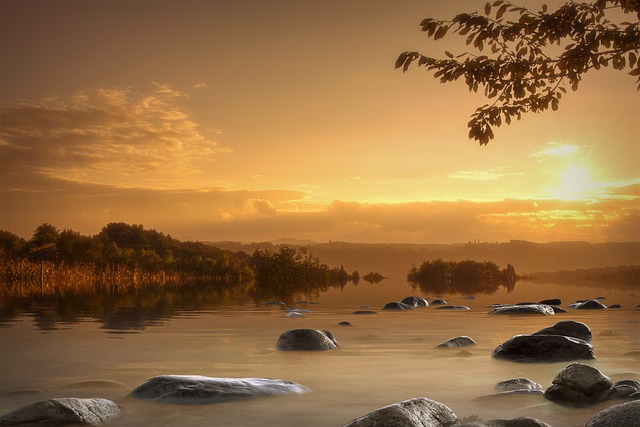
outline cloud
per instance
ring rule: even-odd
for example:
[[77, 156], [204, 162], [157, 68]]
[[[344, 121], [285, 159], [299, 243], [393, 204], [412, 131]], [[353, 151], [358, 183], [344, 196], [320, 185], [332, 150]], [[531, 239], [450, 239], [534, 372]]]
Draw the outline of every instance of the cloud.
[[524, 173], [504, 173], [498, 172], [494, 170], [485, 171], [481, 170], [462, 170], [457, 172], [447, 174], [447, 178], [467, 180], [475, 180], [480, 181], [493, 180], [497, 180], [506, 177], [518, 175], [523, 177]]
[[574, 145], [564, 144], [559, 144], [554, 141], [548, 143], [549, 148], [530, 154], [529, 157], [563, 157], [579, 153], [581, 151], [579, 147]]
[[206, 185], [203, 179], [205, 171], [211, 168], [219, 156], [230, 151], [211, 138], [215, 131], [206, 131], [192, 120], [188, 112], [177, 104], [176, 100], [187, 95], [165, 84], [153, 82], [148, 93], [139, 93], [130, 89], [112, 88], [99, 88], [77, 92], [67, 98], [50, 97], [42, 100], [3, 103], [0, 108], [3, 119], [0, 131], [0, 154], [3, 159], [2, 180], [18, 186], [36, 176], [79, 182], [127, 187], [162, 188], [191, 188], [196, 181], [202, 186]]

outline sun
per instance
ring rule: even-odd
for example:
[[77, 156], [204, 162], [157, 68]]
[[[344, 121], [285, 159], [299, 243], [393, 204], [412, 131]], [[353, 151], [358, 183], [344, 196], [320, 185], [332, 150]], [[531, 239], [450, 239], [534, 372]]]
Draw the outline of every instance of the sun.
[[559, 186], [556, 190], [556, 196], [565, 200], [574, 200], [586, 197], [590, 194], [593, 189], [593, 184], [589, 170], [584, 165], [570, 165], [561, 172]]

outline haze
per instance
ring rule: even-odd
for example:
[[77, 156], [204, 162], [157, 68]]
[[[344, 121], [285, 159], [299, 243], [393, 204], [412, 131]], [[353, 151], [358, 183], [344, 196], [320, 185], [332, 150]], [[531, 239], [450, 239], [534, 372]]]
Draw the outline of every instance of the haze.
[[[407, 49], [444, 57], [444, 51], [460, 52], [465, 46], [462, 37], [429, 42], [418, 26], [424, 17], [451, 18], [457, 13], [481, 10], [485, 1], [355, 1], [241, 0], [237, 1], [1, 0], [0, 4], [1, 196], [0, 228], [28, 238], [44, 222], [92, 235], [109, 222], [140, 224], [182, 239], [256, 241], [290, 238], [322, 241], [440, 243], [476, 241], [640, 241], [640, 100], [633, 77], [612, 69], [588, 73], [578, 90], [563, 97], [559, 111], [530, 116], [496, 131], [496, 139], [483, 148], [468, 139], [466, 124], [475, 108], [487, 102], [483, 96], [469, 93], [463, 83], [442, 85], [423, 69], [393, 70], [396, 57]], [[532, 8], [543, 2], [522, 2]]]

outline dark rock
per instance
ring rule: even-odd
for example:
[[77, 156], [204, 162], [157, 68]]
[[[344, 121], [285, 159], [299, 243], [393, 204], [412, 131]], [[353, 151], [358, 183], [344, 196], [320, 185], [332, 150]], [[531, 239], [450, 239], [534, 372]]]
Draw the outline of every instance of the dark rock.
[[383, 427], [387, 426], [400, 427], [446, 427], [454, 425], [457, 421], [457, 417], [450, 408], [443, 404], [423, 397], [419, 397], [404, 401], [377, 409], [368, 414], [354, 420], [344, 425], [343, 427]]
[[606, 308], [611, 309], [619, 309], [623, 307], [619, 304], [613, 304], [611, 305], [606, 306]]
[[401, 300], [400, 302], [404, 304], [409, 305], [415, 308], [420, 307], [427, 307], [429, 304], [425, 298], [413, 296], [409, 296]]
[[596, 300], [588, 300], [583, 302], [579, 302], [575, 304], [570, 304], [569, 307], [571, 308], [583, 310], [602, 309], [606, 309], [607, 307], [603, 304]]
[[351, 326], [353, 325], [349, 322], [347, 321], [343, 321], [338, 323], [338, 326]]
[[559, 321], [553, 325], [535, 332], [533, 335], [559, 335], [578, 338], [587, 342], [592, 342], [592, 333], [589, 327], [584, 323], [571, 320]]
[[526, 305], [510, 305], [498, 307], [492, 310], [488, 313], [489, 315], [502, 314], [527, 314], [550, 315], [554, 315], [555, 313], [553, 309], [549, 305], [535, 304], [530, 304]]
[[580, 359], [594, 359], [593, 347], [585, 341], [575, 338], [557, 335], [516, 335], [500, 345], [494, 350], [492, 356], [495, 358], [505, 359], [517, 362], [551, 362], [566, 361]]
[[543, 391], [542, 386], [538, 383], [534, 382], [527, 378], [519, 377], [505, 380], [498, 382], [495, 386], [496, 390], [506, 391], [521, 390], [526, 390]]
[[166, 375], [154, 377], [148, 380], [134, 390], [130, 395], [136, 398], [167, 403], [181, 403], [194, 404], [213, 403], [236, 399], [304, 393], [310, 391], [305, 387], [299, 384], [283, 380], [260, 378], [217, 378], [192, 375]]
[[379, 314], [378, 312], [371, 310], [358, 310], [351, 313], [353, 315], [364, 315], [375, 314]]
[[606, 399], [624, 399], [632, 397], [635, 394], [640, 392], [640, 382], [633, 380], [623, 380], [615, 383], [609, 391]]
[[285, 332], [280, 336], [276, 344], [277, 349], [285, 351], [319, 351], [335, 349], [339, 347], [338, 342], [331, 332], [325, 330], [305, 329], [293, 329]]
[[585, 427], [615, 427], [638, 426], [640, 418], [640, 400], [628, 402], [613, 406], [598, 413], [585, 424]]
[[477, 344], [473, 339], [467, 336], [458, 336], [445, 341], [437, 345], [436, 348], [453, 348], [473, 345]]
[[470, 308], [466, 306], [460, 305], [445, 305], [443, 306], [437, 307], [436, 310], [470, 310]]
[[552, 426], [542, 421], [533, 418], [527, 417], [519, 417], [514, 419], [493, 419], [486, 421], [476, 421], [468, 423], [460, 424], [456, 424], [452, 427], [552, 427]]
[[587, 406], [605, 398], [613, 384], [612, 380], [597, 369], [589, 365], [578, 363], [571, 363], [560, 371], [553, 380], [552, 384], [545, 392], [545, 397], [550, 400], [559, 403], [571, 406]]
[[553, 305], [549, 305], [554, 312], [555, 313], [567, 313], [568, 311], [560, 307], [555, 306]]
[[74, 424], [95, 425], [101, 424], [109, 420], [120, 416], [123, 412], [121, 407], [113, 401], [99, 398], [84, 399], [76, 398], [56, 398], [36, 402], [22, 407], [0, 417], [0, 425], [5, 426], [54, 425]]
[[432, 301], [431, 300], [431, 305], [444, 305], [449, 303], [445, 300], [441, 299], [436, 299]]
[[263, 303], [265, 305], [274, 305], [285, 306], [286, 304], [285, 302], [281, 301], [268, 301]]
[[382, 309], [383, 310], [413, 310], [414, 306], [409, 305], [399, 302], [390, 302], [385, 305]]
[[546, 299], [539, 302], [539, 304], [552, 305], [561, 305], [561, 300], [557, 298], [553, 298], [555, 299]]

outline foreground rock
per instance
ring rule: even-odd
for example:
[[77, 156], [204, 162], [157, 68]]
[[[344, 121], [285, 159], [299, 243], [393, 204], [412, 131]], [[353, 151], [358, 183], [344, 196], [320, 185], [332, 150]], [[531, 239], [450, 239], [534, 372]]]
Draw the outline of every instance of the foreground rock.
[[340, 346], [332, 333], [326, 330], [302, 329], [295, 329], [284, 332], [279, 338], [276, 343], [276, 348], [283, 351], [321, 351], [335, 349]]
[[166, 403], [177, 403], [194, 404], [213, 403], [230, 400], [246, 398], [304, 393], [309, 391], [306, 387], [293, 382], [275, 379], [259, 378], [220, 378], [191, 375], [165, 375], [151, 378], [139, 386], [131, 393], [132, 397]]
[[572, 363], [561, 370], [554, 379], [551, 386], [545, 392], [545, 397], [552, 401], [570, 406], [586, 406], [605, 399], [613, 384], [612, 380], [597, 369], [589, 365], [578, 363]]
[[592, 345], [580, 339], [557, 335], [516, 335], [500, 345], [494, 350], [492, 356], [495, 358], [505, 359], [517, 362], [552, 362], [587, 359], [594, 359], [593, 350]]
[[537, 391], [544, 391], [541, 385], [527, 378], [520, 377], [518, 378], [513, 378], [498, 382], [495, 386], [495, 390], [506, 391], [526, 390]]
[[477, 344], [473, 339], [467, 336], [458, 336], [445, 341], [437, 345], [436, 348], [453, 348], [466, 346], [473, 345]]
[[454, 427], [552, 427], [552, 426], [542, 421], [533, 418], [527, 417], [519, 417], [514, 419], [494, 419], [486, 421], [475, 421], [467, 423], [459, 424], [455, 424]]
[[631, 426], [635, 426], [639, 425], [640, 415], [640, 400], [629, 402], [613, 406], [598, 413], [585, 424], [585, 427], [610, 427]]
[[511, 305], [501, 306], [496, 308], [492, 310], [488, 313], [489, 315], [504, 314], [526, 314], [549, 315], [555, 315], [554, 311], [549, 305], [539, 304], [525, 304], [521, 305]]
[[57, 398], [36, 402], [18, 409], [5, 415], [0, 418], [0, 425], [5, 426], [53, 425], [75, 424], [98, 425], [121, 415], [123, 411], [119, 405], [110, 400], [98, 398], [85, 399], [75, 398]]
[[558, 322], [551, 326], [534, 333], [533, 335], [559, 335], [577, 338], [585, 341], [589, 343], [592, 341], [592, 333], [589, 327], [584, 323], [571, 320], [566, 320]]
[[362, 417], [356, 419], [344, 425], [343, 427], [382, 427], [386, 426], [401, 427], [446, 427], [454, 425], [457, 421], [457, 417], [450, 408], [443, 404], [426, 398], [415, 398], [386, 406], [378, 409]]

